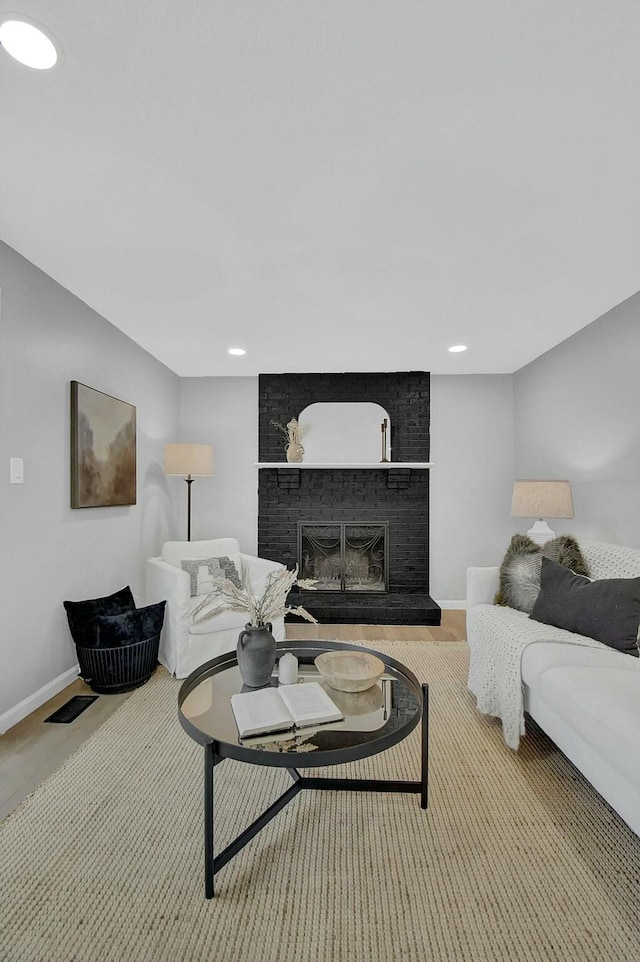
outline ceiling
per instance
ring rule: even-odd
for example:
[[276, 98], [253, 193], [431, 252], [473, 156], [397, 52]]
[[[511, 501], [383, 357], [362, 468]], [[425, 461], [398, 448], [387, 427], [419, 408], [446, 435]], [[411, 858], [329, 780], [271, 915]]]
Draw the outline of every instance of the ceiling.
[[[639, 290], [638, 195], [640, 80], [636, 0], [535, 0], [200, 0], [11, 0], [0, 9], [23, 13], [47, 27], [62, 47], [62, 61], [50, 72], [31, 71], [0, 52], [0, 237], [181, 376], [252, 375], [260, 372], [428, 369], [435, 373], [513, 372]], [[245, 346], [246, 357], [230, 358], [227, 347]], [[448, 354], [448, 345], [467, 343], [466, 354]]]

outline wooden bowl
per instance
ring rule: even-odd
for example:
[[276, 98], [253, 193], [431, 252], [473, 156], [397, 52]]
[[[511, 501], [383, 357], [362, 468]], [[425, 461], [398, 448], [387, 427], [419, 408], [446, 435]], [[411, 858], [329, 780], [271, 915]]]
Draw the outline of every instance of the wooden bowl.
[[372, 687], [384, 673], [385, 667], [381, 659], [366, 652], [350, 651], [327, 651], [315, 658], [315, 665], [323, 678], [329, 686], [339, 691], [348, 692], [359, 692], [364, 691]]

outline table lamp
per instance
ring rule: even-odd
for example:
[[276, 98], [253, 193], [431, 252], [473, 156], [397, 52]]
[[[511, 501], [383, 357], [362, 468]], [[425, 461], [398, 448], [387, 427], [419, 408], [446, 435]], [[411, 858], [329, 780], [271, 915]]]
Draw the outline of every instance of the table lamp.
[[554, 538], [555, 533], [543, 518], [574, 518], [571, 487], [570, 482], [565, 480], [515, 480], [513, 490], [511, 516], [538, 519], [527, 534], [534, 543], [541, 545]]

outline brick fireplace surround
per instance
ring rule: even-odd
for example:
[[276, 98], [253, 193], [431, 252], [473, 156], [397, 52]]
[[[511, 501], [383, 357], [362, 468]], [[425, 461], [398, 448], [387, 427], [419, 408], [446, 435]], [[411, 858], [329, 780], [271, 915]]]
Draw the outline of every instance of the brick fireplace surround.
[[259, 469], [258, 555], [293, 567], [298, 561], [298, 522], [389, 522], [388, 567], [389, 593], [325, 591], [296, 591], [290, 602], [303, 605], [322, 623], [410, 624], [440, 625], [440, 608], [429, 596], [429, 469], [298, 469], [286, 462], [282, 434], [270, 424], [271, 420], [284, 424], [314, 402], [374, 402], [386, 409], [391, 421], [391, 462], [428, 462], [430, 447], [429, 426], [430, 376], [428, 372], [260, 375], [259, 380], [259, 462], [282, 462], [282, 468]]

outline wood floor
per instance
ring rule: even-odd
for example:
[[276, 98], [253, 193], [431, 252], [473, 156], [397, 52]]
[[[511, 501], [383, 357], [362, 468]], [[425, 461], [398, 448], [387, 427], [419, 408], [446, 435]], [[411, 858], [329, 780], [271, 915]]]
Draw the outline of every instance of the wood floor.
[[[132, 693], [101, 696], [71, 724], [55, 724], [43, 723], [47, 717], [76, 694], [92, 694], [91, 689], [79, 679], [0, 737], [0, 819], [4, 817], [65, 761]], [[447, 610], [442, 612], [442, 623], [440, 627], [411, 626], [339, 625], [316, 625], [301, 623], [287, 625], [287, 638], [377, 641], [430, 640], [446, 642], [464, 640], [466, 635], [464, 610]]]
[[331, 639], [344, 641], [357, 640], [373, 641], [378, 640], [392, 641], [397, 640], [411, 640], [458, 641], [466, 639], [466, 612], [462, 610], [447, 610], [442, 612], [442, 622], [440, 627], [422, 626], [375, 625], [328, 625], [301, 623], [287, 624], [287, 637], [305, 639]]

